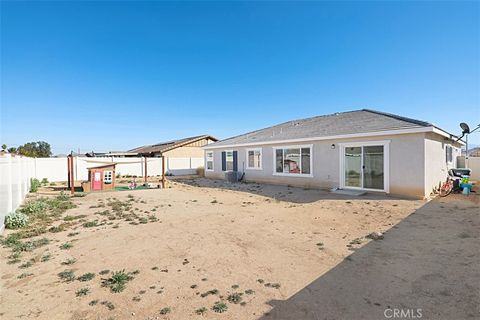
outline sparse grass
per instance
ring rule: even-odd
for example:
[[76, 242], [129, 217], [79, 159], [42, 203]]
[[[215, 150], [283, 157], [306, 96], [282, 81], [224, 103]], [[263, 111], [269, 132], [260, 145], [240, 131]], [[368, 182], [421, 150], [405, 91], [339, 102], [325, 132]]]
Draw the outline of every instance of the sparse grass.
[[109, 288], [112, 292], [116, 293], [120, 292], [124, 290], [127, 282], [133, 280], [134, 278], [134, 273], [132, 272], [125, 272], [125, 270], [113, 272], [110, 278], [104, 279], [103, 278], [102, 285]]
[[99, 272], [100, 275], [104, 275], [110, 273], [110, 270], [106, 269]]
[[91, 300], [89, 303], [90, 306], [94, 306], [98, 304], [99, 300], [97, 299], [95, 300]]
[[250, 289], [246, 289], [248, 290], [245, 290], [245, 294], [249, 295], [254, 294], [254, 290]]
[[141, 297], [137, 296], [135, 296], [131, 299], [136, 302], [137, 302], [141, 301]]
[[78, 297], [83, 296], [87, 296], [85, 295], [89, 294], [90, 290], [89, 288], [82, 288], [76, 291], [76, 296]]
[[32, 261], [28, 261], [24, 263], [19, 266], [20, 269], [25, 269], [30, 267], [34, 264], [33, 263]]
[[70, 242], [67, 242], [63, 243], [60, 247], [60, 249], [65, 250], [67, 250], [73, 247], [73, 244]]
[[221, 302], [217, 302], [212, 306], [212, 310], [217, 313], [223, 313], [227, 311], [228, 310], [228, 306], [225, 303]]
[[69, 237], [72, 237], [80, 234], [80, 232], [72, 232], [66, 235]]
[[75, 276], [73, 271], [71, 270], [66, 270], [59, 273], [58, 272], [58, 277], [62, 280], [68, 282], [74, 281], [76, 277]]
[[107, 300], [103, 301], [102, 300], [101, 304], [106, 306], [110, 311], [115, 309], [115, 307], [113, 303], [109, 301], [105, 301]]
[[94, 273], [88, 272], [90, 273], [86, 273], [78, 277], [77, 276], [77, 280], [84, 282], [92, 280], [95, 277], [95, 273]]
[[197, 315], [203, 315], [207, 313], [207, 309], [206, 307], [203, 307], [196, 309], [195, 312]]
[[48, 229], [49, 232], [56, 233], [61, 232], [65, 230], [65, 226], [64, 225], [60, 225], [58, 226], [53, 226]]
[[98, 220], [93, 220], [95, 221], [89, 221], [82, 224], [83, 227], [87, 228], [94, 227], [98, 226]]
[[64, 221], [72, 221], [85, 218], [88, 216], [86, 215], [76, 215], [74, 216], [68, 215], [63, 218]]
[[238, 289], [239, 287], [239, 285], [237, 284], [235, 284], [230, 287], [233, 289]]
[[205, 292], [200, 295], [202, 298], [207, 296], [210, 295], [217, 295], [219, 292], [219, 290], [215, 289], [211, 289], [213, 290], [210, 290], [206, 292]]
[[17, 277], [18, 279], [22, 279], [30, 276], [33, 276], [33, 273], [23, 273], [18, 276]]
[[51, 258], [51, 254], [48, 253], [44, 255], [41, 257], [41, 262], [45, 262], [50, 260]]
[[241, 302], [242, 300], [242, 293], [235, 293], [237, 292], [230, 294], [227, 298], [228, 301], [232, 303], [237, 304]]
[[47, 245], [50, 241], [46, 238], [43, 238], [35, 240], [23, 242], [19, 240], [16, 236], [11, 235], [3, 240], [2, 239], [2, 244], [6, 247], [7, 247], [11, 248], [13, 252], [30, 252], [40, 247]]
[[161, 309], [159, 313], [162, 315], [165, 315], [171, 312], [171, 308], [169, 307], [165, 307]]
[[265, 287], [269, 287], [273, 288], [278, 289], [280, 288], [280, 284], [278, 283], [265, 283], [264, 285]]

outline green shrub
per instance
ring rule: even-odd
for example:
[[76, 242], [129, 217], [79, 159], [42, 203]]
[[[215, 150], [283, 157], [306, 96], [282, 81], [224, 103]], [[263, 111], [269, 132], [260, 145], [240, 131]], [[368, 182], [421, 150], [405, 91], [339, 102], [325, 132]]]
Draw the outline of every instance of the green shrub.
[[83, 282], [92, 280], [95, 276], [95, 273], [88, 272], [90, 273], [86, 273], [81, 276], [80, 276], [76, 279]]
[[70, 199], [70, 198], [64, 191], [60, 191], [62, 192], [55, 198], [59, 201], [69, 201]]
[[73, 271], [69, 270], [66, 270], [59, 273], [58, 274], [59, 278], [64, 281], [69, 282], [74, 281], [76, 278]]
[[32, 178], [31, 181], [31, 187], [30, 192], [37, 192], [39, 187], [41, 186], [41, 184], [39, 180], [35, 178]]
[[125, 272], [125, 270], [114, 272], [113, 272], [110, 278], [106, 279], [103, 279], [102, 284], [104, 286], [109, 287], [111, 291], [116, 293], [120, 292], [124, 290], [127, 282], [133, 279], [134, 279], [134, 273], [130, 272]]
[[32, 214], [36, 214], [41, 213], [46, 211], [50, 208], [49, 207], [44, 198], [40, 199], [27, 202], [25, 206], [20, 210], [22, 212], [29, 215]]
[[49, 183], [48, 179], [47, 178], [43, 178], [41, 182], [41, 184], [45, 185]]
[[227, 311], [228, 310], [228, 306], [224, 303], [222, 302], [218, 302], [213, 305], [212, 310], [217, 313], [222, 313]]
[[25, 227], [28, 223], [29, 218], [26, 214], [19, 212], [13, 212], [8, 214], [5, 218], [5, 227], [9, 229], [16, 229]]
[[76, 296], [78, 297], [87, 295], [90, 291], [90, 289], [88, 288], [82, 288], [76, 291]]

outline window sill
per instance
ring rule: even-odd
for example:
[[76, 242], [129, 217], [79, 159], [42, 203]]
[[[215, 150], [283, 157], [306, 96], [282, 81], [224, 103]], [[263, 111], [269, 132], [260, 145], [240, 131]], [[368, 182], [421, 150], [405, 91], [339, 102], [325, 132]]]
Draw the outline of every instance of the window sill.
[[278, 176], [295, 177], [305, 177], [312, 178], [313, 176], [313, 174], [303, 174], [287, 173], [280, 173], [274, 172], [273, 174], [274, 176]]
[[264, 170], [260, 167], [261, 168], [247, 167], [244, 169], [249, 170], [255, 170], [259, 171], [260, 170]]

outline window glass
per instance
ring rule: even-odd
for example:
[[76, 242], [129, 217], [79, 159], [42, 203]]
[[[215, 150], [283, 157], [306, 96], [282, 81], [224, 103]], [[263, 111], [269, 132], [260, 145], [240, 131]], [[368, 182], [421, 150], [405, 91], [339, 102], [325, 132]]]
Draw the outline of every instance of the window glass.
[[301, 156], [301, 173], [304, 174], [310, 174], [310, 148], [302, 148], [301, 151], [302, 151]]
[[305, 148], [297, 148], [275, 149], [275, 155], [276, 167], [275, 172], [279, 173], [294, 174], [311, 174], [310, 161], [311, 163], [311, 150], [310, 146]]
[[282, 173], [283, 171], [283, 149], [276, 149], [276, 172], [278, 173]]
[[206, 169], [209, 170], [213, 170], [213, 152], [207, 152], [206, 155]]
[[104, 183], [107, 184], [111, 184], [112, 182], [112, 171], [104, 171]]
[[453, 150], [452, 146], [446, 146], [446, 161], [449, 162], [453, 162]]
[[232, 171], [233, 169], [233, 151], [227, 151], [226, 154], [226, 170], [228, 171]]
[[300, 167], [300, 149], [285, 149], [284, 153], [284, 157], [283, 172], [286, 173], [294, 173], [296, 174], [301, 172]]
[[248, 164], [248, 168], [261, 168], [261, 151], [260, 149], [258, 150], [248, 150], [247, 154], [248, 160], [247, 158]]

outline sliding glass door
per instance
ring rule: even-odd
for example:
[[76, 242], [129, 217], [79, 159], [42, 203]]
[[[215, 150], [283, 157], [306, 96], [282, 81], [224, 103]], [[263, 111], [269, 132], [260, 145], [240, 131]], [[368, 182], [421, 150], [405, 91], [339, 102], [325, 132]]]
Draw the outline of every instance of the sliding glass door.
[[343, 165], [344, 169], [344, 186], [347, 187], [380, 190], [385, 190], [385, 165], [384, 161], [385, 155], [385, 145], [374, 145], [356, 146], [344, 146], [344, 153]]

